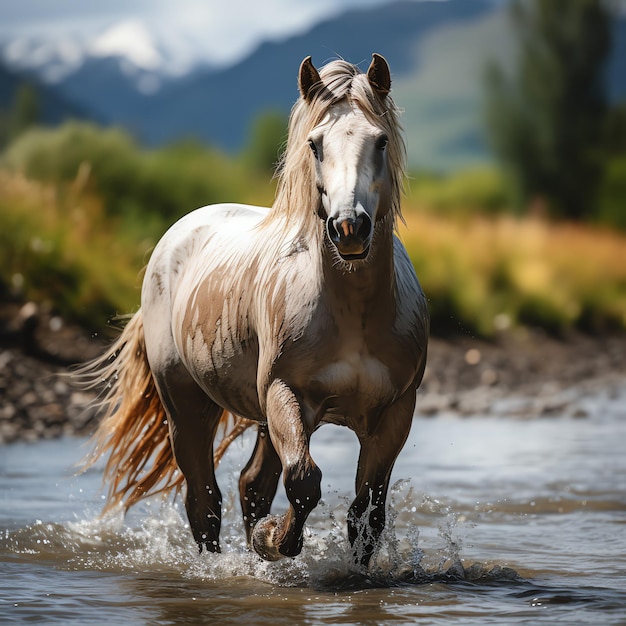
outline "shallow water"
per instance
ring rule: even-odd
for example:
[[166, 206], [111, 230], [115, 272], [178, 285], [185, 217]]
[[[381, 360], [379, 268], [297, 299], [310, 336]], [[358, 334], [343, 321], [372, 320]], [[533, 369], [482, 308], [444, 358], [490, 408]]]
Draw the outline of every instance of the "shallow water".
[[[626, 614], [626, 391], [616, 389], [584, 398], [586, 418], [554, 417], [524, 421], [491, 417], [460, 418], [451, 415], [415, 420], [411, 434], [394, 470], [388, 528], [382, 550], [367, 574], [351, 566], [345, 530], [345, 513], [352, 493], [357, 453], [356, 438], [347, 430], [327, 425], [313, 436], [312, 454], [323, 471], [323, 502], [310, 517], [302, 556], [268, 564], [245, 550], [236, 494], [237, 477], [252, 441], [233, 444], [218, 473], [225, 507], [221, 555], [198, 555], [185, 521], [182, 505], [154, 501], [139, 505], [123, 520], [119, 514], [99, 519], [102, 497], [99, 468], [77, 477], [72, 466], [85, 454], [84, 440], [72, 439], [0, 447], [0, 623], [127, 624], [398, 624], [431, 624], [454, 620], [467, 624], [625, 624]], [[275, 510], [285, 507], [285, 494], [278, 493]]]

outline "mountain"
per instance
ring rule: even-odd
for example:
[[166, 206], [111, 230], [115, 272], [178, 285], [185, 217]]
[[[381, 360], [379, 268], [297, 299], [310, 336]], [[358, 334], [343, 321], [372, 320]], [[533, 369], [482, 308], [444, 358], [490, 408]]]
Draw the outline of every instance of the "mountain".
[[92, 111], [95, 115], [111, 124], [128, 125], [129, 113], [150, 106], [151, 97], [163, 80], [159, 76], [136, 67], [128, 61], [114, 56], [89, 58], [76, 70], [55, 84], [56, 91], [68, 99]]
[[[318, 67], [338, 55], [367, 69], [373, 51], [383, 54], [391, 64], [393, 80], [393, 98], [404, 111], [402, 119], [408, 138], [410, 167], [444, 171], [489, 160], [483, 124], [485, 66], [493, 59], [510, 70], [515, 64], [515, 40], [506, 15], [506, 0], [465, 0], [425, 1], [398, 0], [386, 4], [357, 8], [317, 24], [307, 32], [281, 40], [265, 42], [239, 63], [221, 68], [200, 64], [189, 41], [180, 33], [152, 33], [135, 20], [113, 25], [93, 40], [77, 37], [56, 42], [16, 40], [7, 44], [4, 56], [26, 59], [12, 68], [46, 83], [45, 88], [60, 101], [105, 123], [124, 126], [146, 145], [156, 146], [190, 136], [234, 153], [245, 145], [253, 122], [261, 112], [272, 110], [287, 114], [298, 96], [296, 79], [299, 63], [310, 54]], [[607, 70], [607, 93], [613, 102], [626, 99], [626, 12], [614, 21], [614, 48]], [[0, 99], [11, 90], [0, 82]]]
[[366, 70], [373, 52], [379, 52], [388, 59], [395, 79], [407, 78], [421, 70], [422, 60], [419, 53], [419, 41], [449, 24], [469, 23], [491, 12], [492, 4], [486, 0], [451, 0], [447, 2], [420, 2], [402, 1], [367, 9], [356, 9], [317, 25], [306, 33], [279, 42], [266, 42], [240, 63], [221, 71], [198, 74], [192, 79], [169, 85], [151, 99], [150, 106], [138, 111], [130, 123], [135, 132], [145, 141], [158, 144], [182, 136], [193, 136], [219, 145], [228, 150], [237, 150], [243, 146], [254, 119], [261, 111], [273, 109], [287, 113], [298, 95], [296, 78], [299, 65], [304, 56], [312, 55], [314, 63], [320, 65], [338, 56], [359, 64]]
[[607, 90], [609, 101], [614, 103], [626, 101], [626, 1], [620, 15], [614, 22], [612, 35], [613, 43], [613, 48], [610, 60], [607, 67]]
[[511, 68], [515, 61], [514, 39], [504, 10], [496, 10], [468, 22], [447, 24], [417, 42], [417, 51], [422, 64], [414, 73], [396, 78], [393, 93], [396, 102], [404, 109], [403, 126], [409, 139], [408, 146], [409, 162], [413, 168], [444, 170], [484, 163], [490, 158], [483, 112], [486, 104], [484, 75], [489, 62], [496, 61], [506, 68]]

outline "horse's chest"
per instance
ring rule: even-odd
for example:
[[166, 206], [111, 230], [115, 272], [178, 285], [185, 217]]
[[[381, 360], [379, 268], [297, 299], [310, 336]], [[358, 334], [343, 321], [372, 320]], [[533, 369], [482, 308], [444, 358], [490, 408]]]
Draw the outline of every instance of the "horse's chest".
[[409, 372], [402, 373], [393, 360], [393, 355], [375, 342], [367, 342], [363, 336], [357, 336], [343, 341], [319, 342], [315, 347], [305, 346], [298, 358], [293, 361], [298, 364], [288, 375], [303, 401], [306, 418], [313, 425], [322, 419], [353, 426], [378, 413], [393, 402], [407, 383], [404, 379]]
[[359, 395], [369, 404], [376, 403], [382, 400], [391, 393], [393, 386], [389, 368], [378, 357], [370, 355], [366, 349], [360, 350], [348, 350], [340, 352], [313, 372], [310, 382], [312, 389], [328, 396], [348, 397]]

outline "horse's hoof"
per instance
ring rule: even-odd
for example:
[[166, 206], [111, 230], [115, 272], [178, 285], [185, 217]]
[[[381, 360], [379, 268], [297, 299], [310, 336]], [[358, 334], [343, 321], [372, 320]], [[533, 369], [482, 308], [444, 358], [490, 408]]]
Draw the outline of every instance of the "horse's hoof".
[[274, 539], [280, 518], [278, 516], [268, 515], [259, 521], [255, 526], [252, 533], [252, 546], [256, 553], [262, 558], [269, 561], [276, 561], [284, 557], [279, 551]]

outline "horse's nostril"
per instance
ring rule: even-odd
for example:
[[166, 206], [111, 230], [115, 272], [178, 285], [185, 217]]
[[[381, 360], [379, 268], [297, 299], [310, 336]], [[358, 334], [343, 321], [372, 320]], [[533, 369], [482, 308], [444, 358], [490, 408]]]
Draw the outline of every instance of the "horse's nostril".
[[371, 219], [368, 214], [361, 214], [357, 219], [355, 225], [355, 233], [361, 240], [365, 241], [370, 235], [372, 227], [372, 223]]
[[347, 237], [354, 234], [355, 228], [354, 230], [354, 225], [351, 221], [347, 220], [344, 220], [341, 224], [341, 228], [344, 237]]
[[331, 217], [327, 218], [327, 229], [328, 235], [336, 244], [340, 241], [353, 240], [359, 240], [363, 242], [367, 241], [371, 234], [372, 221], [366, 213], [358, 216], [355, 220], [347, 219], [342, 220]]

